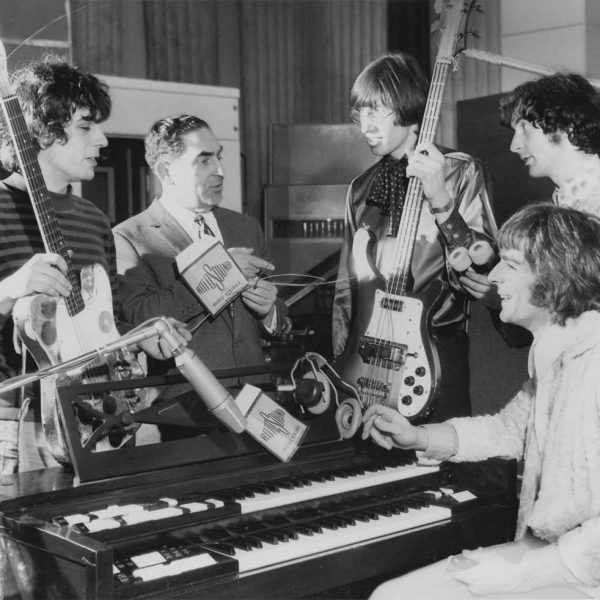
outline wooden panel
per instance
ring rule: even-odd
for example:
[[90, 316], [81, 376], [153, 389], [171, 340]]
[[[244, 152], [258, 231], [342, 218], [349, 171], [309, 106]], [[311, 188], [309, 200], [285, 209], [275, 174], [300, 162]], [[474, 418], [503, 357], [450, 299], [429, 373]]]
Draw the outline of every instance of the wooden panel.
[[270, 184], [347, 184], [375, 162], [376, 158], [370, 150], [358, 128], [349, 122], [342, 124], [318, 124], [284, 125], [274, 124], [271, 128], [269, 178]]

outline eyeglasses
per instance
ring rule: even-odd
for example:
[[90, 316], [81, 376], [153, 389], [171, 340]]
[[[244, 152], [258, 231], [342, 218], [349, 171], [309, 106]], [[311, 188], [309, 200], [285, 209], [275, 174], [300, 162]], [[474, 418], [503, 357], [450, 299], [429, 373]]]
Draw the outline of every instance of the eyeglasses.
[[356, 109], [351, 110], [351, 119], [354, 124], [360, 125], [362, 119], [366, 121], [366, 122], [378, 125], [382, 123], [385, 119], [394, 114], [394, 110], [388, 110], [383, 107], [379, 107], [376, 109], [369, 107], [364, 107]]

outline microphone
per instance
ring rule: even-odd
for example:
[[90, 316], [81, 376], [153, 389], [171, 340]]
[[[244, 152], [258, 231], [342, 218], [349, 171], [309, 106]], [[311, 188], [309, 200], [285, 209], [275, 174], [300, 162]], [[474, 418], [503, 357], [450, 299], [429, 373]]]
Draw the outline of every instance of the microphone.
[[159, 320], [154, 326], [163, 339], [168, 343], [175, 354], [175, 363], [178, 369], [189, 382], [205, 404], [209, 411], [232, 431], [236, 433], [241, 433], [245, 430], [246, 422], [244, 417], [231, 395], [206, 366], [190, 348], [179, 345], [165, 322]]

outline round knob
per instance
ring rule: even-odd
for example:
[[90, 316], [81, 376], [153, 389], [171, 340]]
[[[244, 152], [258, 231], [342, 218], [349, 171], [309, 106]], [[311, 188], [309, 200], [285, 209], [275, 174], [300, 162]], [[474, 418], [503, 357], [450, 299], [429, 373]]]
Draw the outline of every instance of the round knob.
[[418, 385], [413, 388], [413, 392], [417, 395], [422, 395], [424, 391], [424, 390], [423, 386], [419, 385]]
[[412, 386], [415, 382], [415, 380], [413, 376], [408, 376], [404, 379], [404, 383], [409, 386]]
[[416, 368], [415, 373], [416, 375], [421, 377], [425, 375], [426, 371], [425, 367], [421, 366]]
[[410, 395], [406, 395], [401, 398], [401, 400], [402, 404], [407, 405], [407, 406], [411, 404], [412, 404], [412, 398]]

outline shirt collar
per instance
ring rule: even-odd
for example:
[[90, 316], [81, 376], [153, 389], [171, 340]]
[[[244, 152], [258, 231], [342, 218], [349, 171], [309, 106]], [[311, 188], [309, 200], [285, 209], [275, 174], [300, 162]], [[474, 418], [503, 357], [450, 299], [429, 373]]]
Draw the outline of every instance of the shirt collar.
[[[191, 240], [196, 240], [198, 236], [198, 232], [197, 225], [194, 220], [198, 211], [193, 211], [180, 206], [177, 202], [167, 202], [164, 197], [160, 196], [159, 200], [164, 208], [177, 222], [189, 236]], [[212, 210], [199, 213], [205, 218], [209, 227], [219, 241], [223, 242], [222, 234]]]

